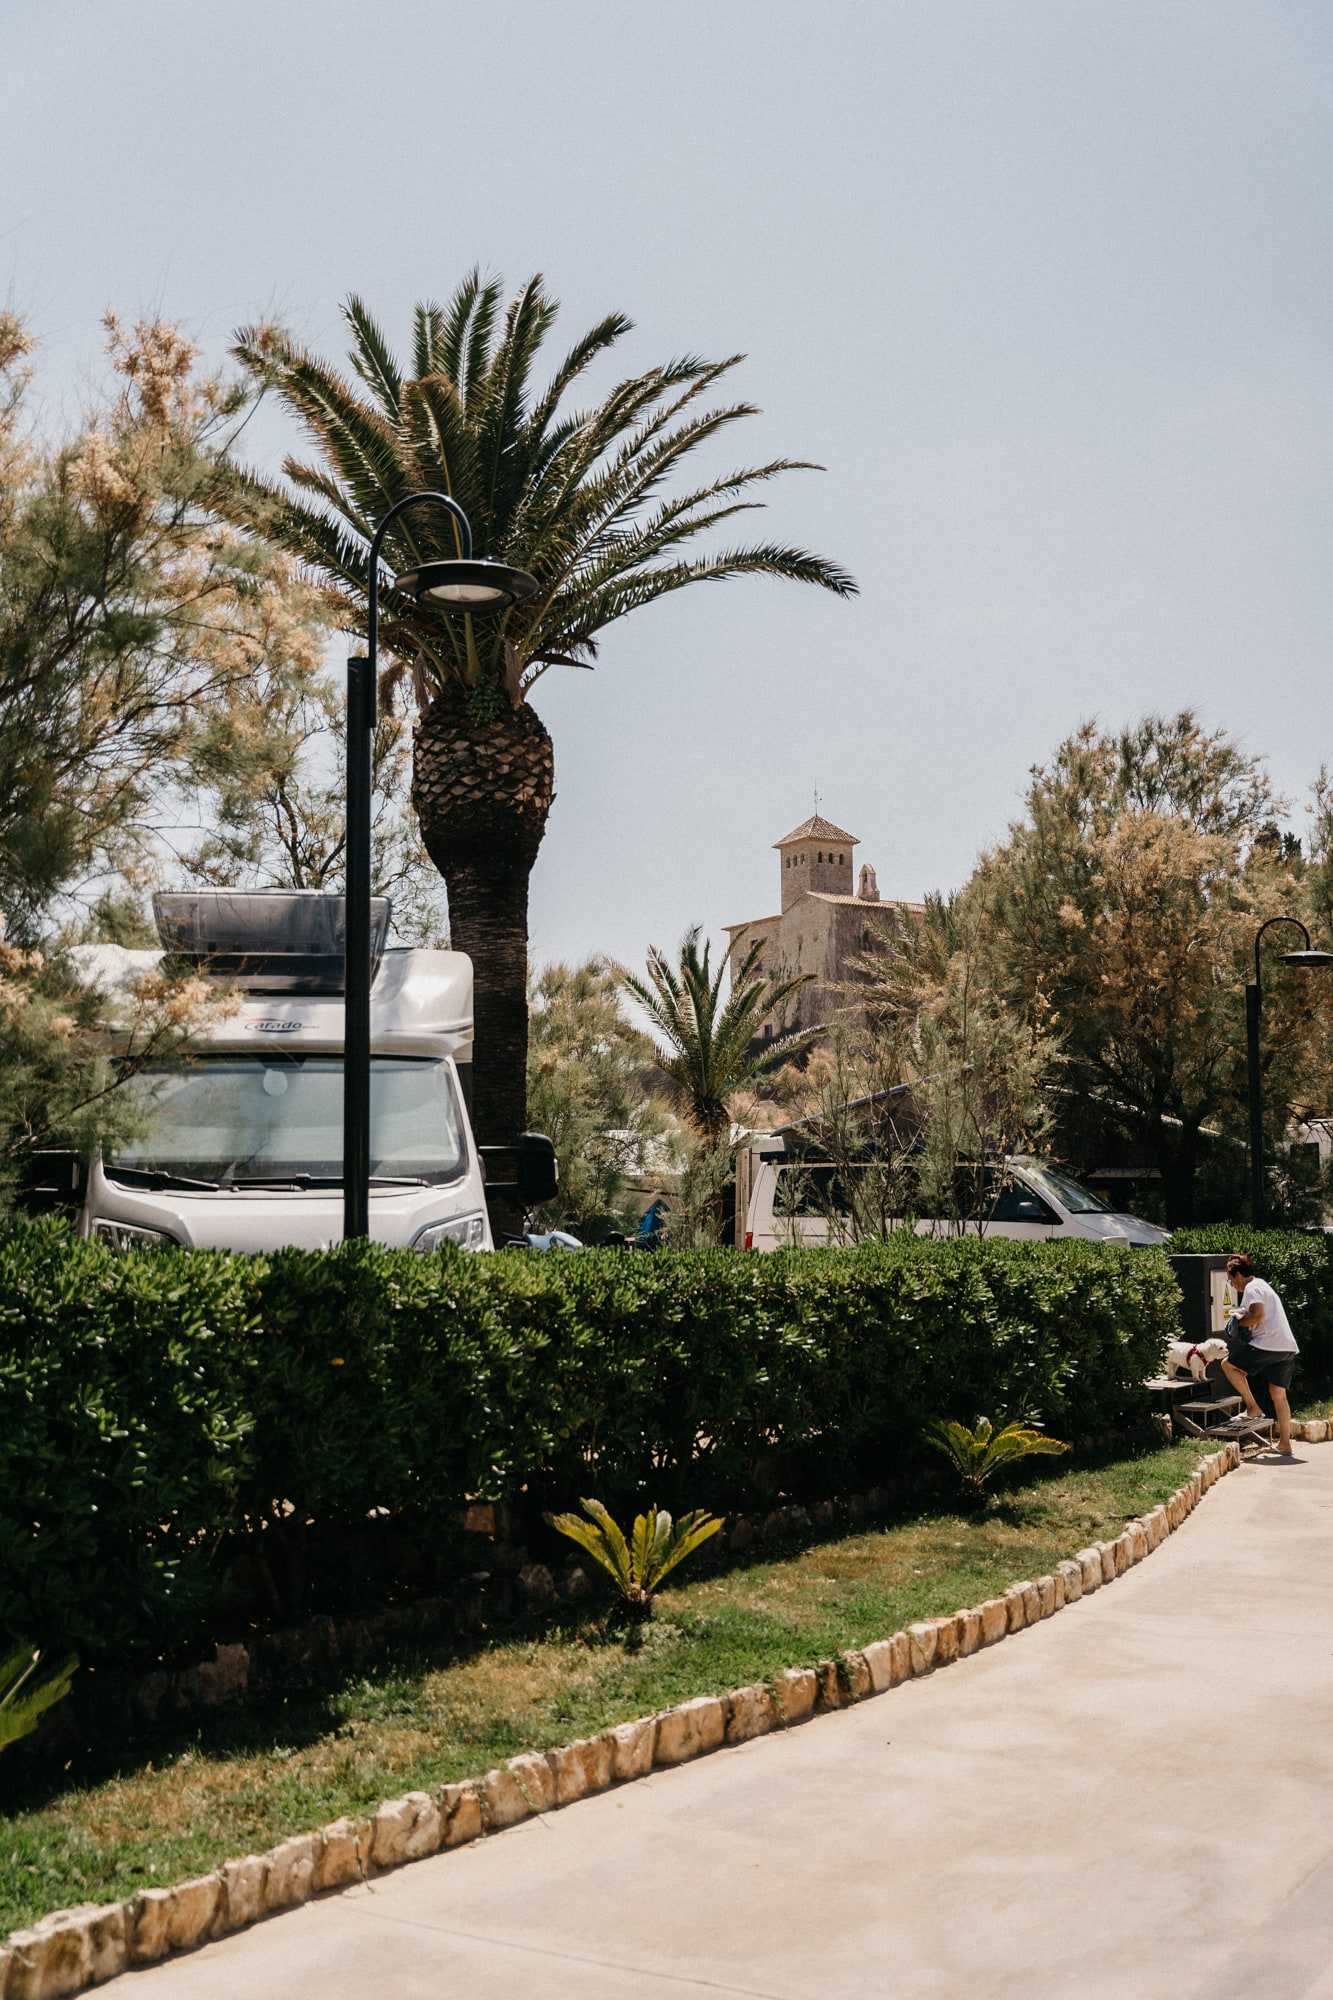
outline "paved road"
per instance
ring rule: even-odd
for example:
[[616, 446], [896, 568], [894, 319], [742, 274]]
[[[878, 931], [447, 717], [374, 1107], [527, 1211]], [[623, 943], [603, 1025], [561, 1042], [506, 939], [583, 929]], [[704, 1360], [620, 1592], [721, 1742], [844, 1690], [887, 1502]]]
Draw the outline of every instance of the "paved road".
[[966, 1994], [1064, 2000], [1333, 1999], [1333, 1446], [1297, 1447], [1302, 1464], [1248, 1466], [1222, 1480], [1179, 1532], [1131, 1574], [1032, 1631], [873, 1701], [638, 1783], [306, 1907], [104, 1989], [118, 2000], [453, 2000], [720, 2000], [954, 2000]]

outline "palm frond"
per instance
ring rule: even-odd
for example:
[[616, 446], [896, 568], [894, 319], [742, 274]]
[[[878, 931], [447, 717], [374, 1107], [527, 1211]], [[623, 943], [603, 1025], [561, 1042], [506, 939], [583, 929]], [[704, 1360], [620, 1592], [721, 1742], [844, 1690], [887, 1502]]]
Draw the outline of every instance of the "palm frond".
[[[457, 499], [472, 521], [477, 552], [527, 568], [539, 579], [539, 597], [493, 621], [455, 621], [458, 633], [412, 602], [393, 603], [384, 638], [424, 665], [426, 681], [490, 678], [520, 700], [549, 663], [585, 664], [595, 655], [599, 633], [626, 614], [693, 583], [756, 574], [783, 576], [847, 596], [857, 588], [845, 569], [804, 549], [771, 543], [686, 555], [738, 513], [758, 506], [757, 487], [812, 462], [782, 457], [704, 481], [679, 494], [667, 490], [689, 457], [756, 410], [746, 401], [707, 407], [714, 388], [743, 358], [738, 352], [715, 362], [687, 352], [622, 380], [585, 410], [565, 411], [567, 393], [631, 328], [625, 314], [608, 313], [577, 340], [535, 392], [533, 376], [559, 307], [536, 275], [503, 306], [500, 285], [473, 269], [443, 307], [428, 299], [416, 306], [411, 327], [411, 374], [398, 364], [382, 329], [358, 294], [345, 303], [352, 355], [347, 377], [272, 328], [241, 328], [233, 351], [286, 405], [315, 445], [314, 455], [288, 461], [289, 487], [281, 497], [259, 479], [235, 481], [221, 512], [260, 533], [259, 513], [274, 521], [279, 544], [350, 597], [365, 581], [364, 542], [389, 505], [410, 492], [433, 486]], [[395, 524], [390, 555], [399, 563], [456, 550], [452, 529], [423, 509]]]
[[0, 1662], [0, 1751], [34, 1730], [43, 1714], [68, 1694], [78, 1663], [76, 1656], [69, 1655], [40, 1678], [36, 1678], [42, 1655], [35, 1648], [19, 1646]]
[[357, 295], [351, 295], [342, 309], [344, 318], [351, 329], [354, 343], [351, 357], [353, 368], [376, 397], [391, 423], [397, 416], [402, 384], [401, 375], [382, 330], [365, 304]]

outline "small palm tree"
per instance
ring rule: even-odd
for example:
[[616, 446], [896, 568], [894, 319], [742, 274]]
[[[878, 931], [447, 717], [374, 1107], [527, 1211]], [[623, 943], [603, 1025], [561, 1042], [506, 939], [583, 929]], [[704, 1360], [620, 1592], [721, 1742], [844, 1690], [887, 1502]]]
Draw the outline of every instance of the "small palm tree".
[[578, 1544], [616, 1583], [626, 1613], [637, 1621], [651, 1617], [653, 1596], [669, 1573], [688, 1555], [721, 1530], [724, 1521], [699, 1509], [675, 1521], [669, 1512], [653, 1507], [636, 1518], [629, 1542], [602, 1502], [583, 1498], [580, 1503], [588, 1520], [573, 1514], [545, 1515], [548, 1524]]
[[[818, 1033], [818, 1028], [790, 1031], [761, 1044], [756, 1038], [764, 1017], [780, 1014], [796, 991], [809, 982], [811, 974], [773, 978], [759, 969], [763, 943], [754, 942], [739, 960], [729, 953], [713, 972], [708, 943], [700, 944], [700, 927], [687, 931], [674, 965], [658, 947], [650, 948], [645, 979], [621, 967], [618, 974], [626, 991], [638, 1002], [666, 1044], [655, 1057], [689, 1123], [704, 1140], [725, 1140], [730, 1130], [730, 1098], [808, 1047]], [[731, 960], [730, 990], [724, 1002], [721, 994]]]
[[959, 1476], [969, 1505], [984, 1506], [986, 1499], [986, 1482], [1003, 1466], [1034, 1455], [1060, 1455], [1068, 1452], [1071, 1446], [1031, 1426], [1014, 1420], [995, 1427], [989, 1418], [979, 1417], [975, 1430], [957, 1421], [936, 1421], [925, 1427], [924, 1440], [950, 1460]]
[[0, 1662], [0, 1751], [34, 1730], [42, 1714], [68, 1694], [77, 1663], [72, 1655], [38, 1681], [33, 1680], [41, 1659], [40, 1651], [21, 1645]]
[[[451, 940], [473, 959], [480, 1034], [474, 1064], [474, 1110], [481, 1140], [505, 1144], [525, 1122], [528, 884], [555, 791], [551, 740], [528, 698], [551, 666], [591, 667], [607, 627], [689, 584], [759, 574], [807, 582], [847, 597], [857, 586], [839, 565], [799, 548], [770, 541], [694, 554], [686, 546], [756, 505], [756, 488], [807, 462], [778, 458], [670, 494], [665, 489], [692, 453], [756, 409], [748, 402], [702, 403], [743, 356], [709, 362], [687, 354], [624, 379], [587, 408], [569, 410], [566, 397], [587, 371], [632, 329], [626, 317], [613, 312], [578, 339], [540, 390], [531, 378], [559, 307], [536, 276], [501, 310], [501, 286], [472, 272], [446, 306], [418, 304], [405, 366], [360, 298], [343, 309], [352, 340], [350, 378], [271, 328], [242, 329], [234, 352], [294, 414], [314, 445], [317, 461], [285, 460], [286, 485], [252, 475], [238, 480], [221, 503], [228, 516], [262, 534], [324, 578], [345, 601], [351, 627], [364, 629], [368, 549], [374, 525], [395, 500], [430, 487], [454, 497], [472, 520], [476, 553], [527, 570], [540, 583], [536, 598], [497, 617], [434, 618], [404, 593], [387, 595], [382, 640], [397, 659], [385, 679], [412, 685], [418, 710], [412, 794], [427, 852], [447, 882]], [[414, 510], [399, 520], [386, 541], [386, 560], [404, 570], [424, 559], [457, 556], [456, 532], [441, 510]]]

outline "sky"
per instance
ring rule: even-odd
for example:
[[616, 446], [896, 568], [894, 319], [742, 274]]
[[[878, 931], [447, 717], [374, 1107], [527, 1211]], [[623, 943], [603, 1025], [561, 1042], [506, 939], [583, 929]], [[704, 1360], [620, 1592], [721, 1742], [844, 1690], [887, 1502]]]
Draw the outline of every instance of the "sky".
[[[763, 414], [733, 431], [714, 468], [789, 454], [824, 466], [775, 485], [753, 531], [831, 554], [859, 577], [856, 601], [764, 578], [686, 591], [607, 632], [596, 672], [548, 672], [534, 702], [555, 737], [558, 796], [531, 890], [535, 956], [642, 960], [646, 948], [777, 908], [777, 840], [814, 806], [857, 835], [887, 897], [955, 887], [1020, 808], [1028, 770], [1086, 717], [1114, 726], [1187, 703], [1264, 754], [1299, 827], [1311, 780], [1333, 749], [1328, 665], [1333, 652], [1333, 234], [1333, 9], [1320, 0], [877, 0], [681, 0], [653, 10], [635, 0], [473, 0], [0, 0], [0, 300], [26, 314], [38, 339], [43, 416], [53, 429], [78, 416], [101, 372], [100, 314], [171, 316], [218, 362], [236, 325], [274, 316], [324, 354], [343, 353], [339, 300], [359, 291], [405, 349], [413, 301], [446, 295], [474, 262], [514, 287], [538, 269], [564, 304], [554, 350], [613, 308], [637, 323], [620, 361], [640, 367], [684, 350], [748, 356], [731, 381]], [[252, 459], [274, 469], [297, 440], [267, 407], [246, 433]]]

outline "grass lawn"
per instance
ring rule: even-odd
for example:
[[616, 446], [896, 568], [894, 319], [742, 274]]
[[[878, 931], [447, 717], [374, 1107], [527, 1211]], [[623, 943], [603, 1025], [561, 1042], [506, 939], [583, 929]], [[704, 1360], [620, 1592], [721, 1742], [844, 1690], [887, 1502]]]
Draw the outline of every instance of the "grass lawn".
[[1201, 1448], [1194, 1441], [1123, 1460], [1035, 1478], [1006, 1492], [982, 1520], [935, 1514], [811, 1545], [786, 1557], [719, 1569], [662, 1593], [657, 1616], [636, 1648], [606, 1631], [596, 1611], [536, 1636], [500, 1639], [468, 1654], [417, 1654], [319, 1691], [208, 1717], [132, 1758], [111, 1744], [79, 1752], [57, 1779], [35, 1780], [0, 1813], [0, 1936], [52, 1908], [120, 1899], [145, 1886], [171, 1883], [394, 1795], [478, 1773], [523, 1750], [549, 1748], [697, 1694], [720, 1692], [887, 1636], [915, 1618], [951, 1612], [1046, 1571], [1083, 1545], [1118, 1533], [1125, 1520], [1160, 1503], [1191, 1471]]

